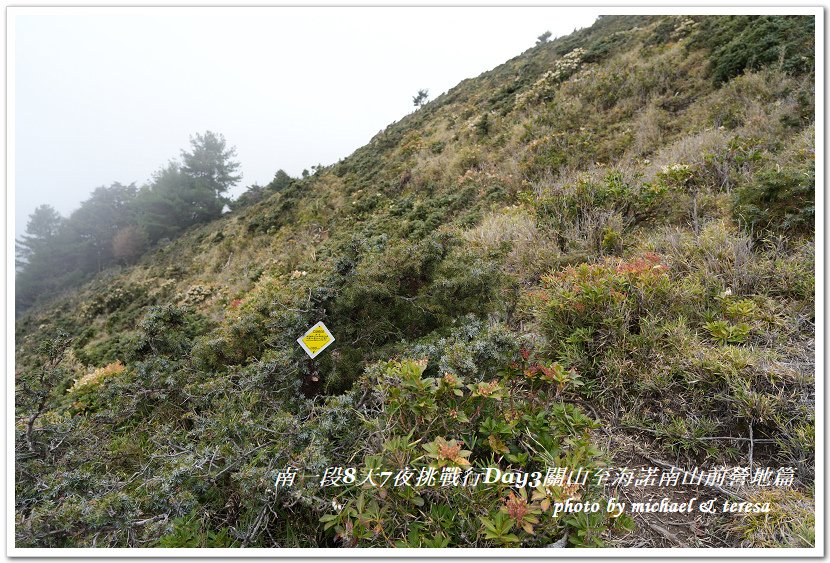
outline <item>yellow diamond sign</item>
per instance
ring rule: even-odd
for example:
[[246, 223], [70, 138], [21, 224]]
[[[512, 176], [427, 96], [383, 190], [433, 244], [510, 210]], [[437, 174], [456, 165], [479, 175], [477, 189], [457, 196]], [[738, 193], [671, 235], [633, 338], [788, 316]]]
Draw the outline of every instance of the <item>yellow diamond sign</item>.
[[296, 340], [311, 359], [320, 354], [324, 349], [334, 342], [335, 339], [323, 322], [319, 322], [312, 327], [301, 337]]

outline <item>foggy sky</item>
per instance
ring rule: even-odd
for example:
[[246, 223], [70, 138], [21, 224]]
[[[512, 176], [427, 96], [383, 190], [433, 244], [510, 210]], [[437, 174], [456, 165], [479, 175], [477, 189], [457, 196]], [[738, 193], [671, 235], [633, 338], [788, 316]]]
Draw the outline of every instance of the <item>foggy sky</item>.
[[29, 213], [40, 203], [49, 203], [66, 217], [94, 188], [116, 182], [141, 184], [189, 144], [189, 135], [209, 129], [223, 134], [237, 149], [243, 180], [230, 194], [236, 196], [250, 184], [267, 184], [281, 167], [294, 177], [313, 165], [334, 163], [368, 142], [379, 130], [413, 110], [412, 97], [420, 88], [429, 88], [431, 100], [464, 79], [477, 76], [533, 46], [537, 36], [550, 29], [554, 38], [592, 24], [599, 13], [596, 9], [552, 8], [261, 8], [51, 9], [9, 13], [14, 35], [13, 72], [9, 68], [10, 92], [14, 95], [15, 235], [23, 234]]

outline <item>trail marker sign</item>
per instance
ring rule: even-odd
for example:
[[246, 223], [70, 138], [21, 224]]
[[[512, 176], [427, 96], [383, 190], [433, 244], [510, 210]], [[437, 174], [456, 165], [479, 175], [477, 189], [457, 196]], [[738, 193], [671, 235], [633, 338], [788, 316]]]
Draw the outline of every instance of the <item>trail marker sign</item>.
[[322, 321], [310, 328], [304, 335], [296, 340], [312, 360], [326, 348], [335, 341], [334, 337]]

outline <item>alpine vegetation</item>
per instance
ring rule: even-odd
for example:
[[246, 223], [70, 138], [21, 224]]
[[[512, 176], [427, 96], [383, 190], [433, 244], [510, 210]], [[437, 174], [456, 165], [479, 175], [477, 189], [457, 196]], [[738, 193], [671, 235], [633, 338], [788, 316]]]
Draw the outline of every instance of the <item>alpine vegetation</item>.
[[[425, 89], [413, 97], [413, 110], [342, 161], [293, 179], [283, 172], [231, 202], [226, 191], [240, 180], [234, 151], [220, 134], [194, 135], [191, 147], [144, 186], [103, 186], [66, 219], [47, 206], [36, 209], [19, 244], [15, 354], [15, 541], [17, 547], [805, 547], [815, 546], [815, 22], [812, 16], [671, 16], [602, 16], [593, 26], [556, 39], [542, 34], [523, 54], [430, 100]], [[320, 321], [333, 342], [321, 332], [313, 359], [297, 341]]]

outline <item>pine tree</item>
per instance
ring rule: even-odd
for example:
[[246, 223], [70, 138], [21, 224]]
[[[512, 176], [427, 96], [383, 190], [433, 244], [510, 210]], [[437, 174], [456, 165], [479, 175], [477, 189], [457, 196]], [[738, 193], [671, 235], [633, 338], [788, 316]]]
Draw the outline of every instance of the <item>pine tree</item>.
[[413, 104], [419, 108], [426, 104], [428, 99], [429, 93], [428, 89], [420, 89], [417, 93], [413, 98]]
[[53, 241], [59, 230], [63, 220], [59, 213], [50, 205], [44, 204], [37, 207], [30, 216], [27, 225], [26, 233], [16, 241], [16, 253], [17, 257], [16, 264], [18, 269], [24, 267], [35, 253], [41, 251]]
[[235, 147], [227, 148], [224, 136], [207, 130], [204, 134], [197, 134], [190, 138], [191, 152], [181, 151], [183, 165], [180, 171], [193, 178], [201, 180], [215, 192], [216, 196], [221, 198], [223, 203], [227, 203], [226, 198], [222, 198], [229, 188], [237, 184], [241, 179], [241, 174], [235, 174], [241, 164], [231, 159], [237, 156]]

